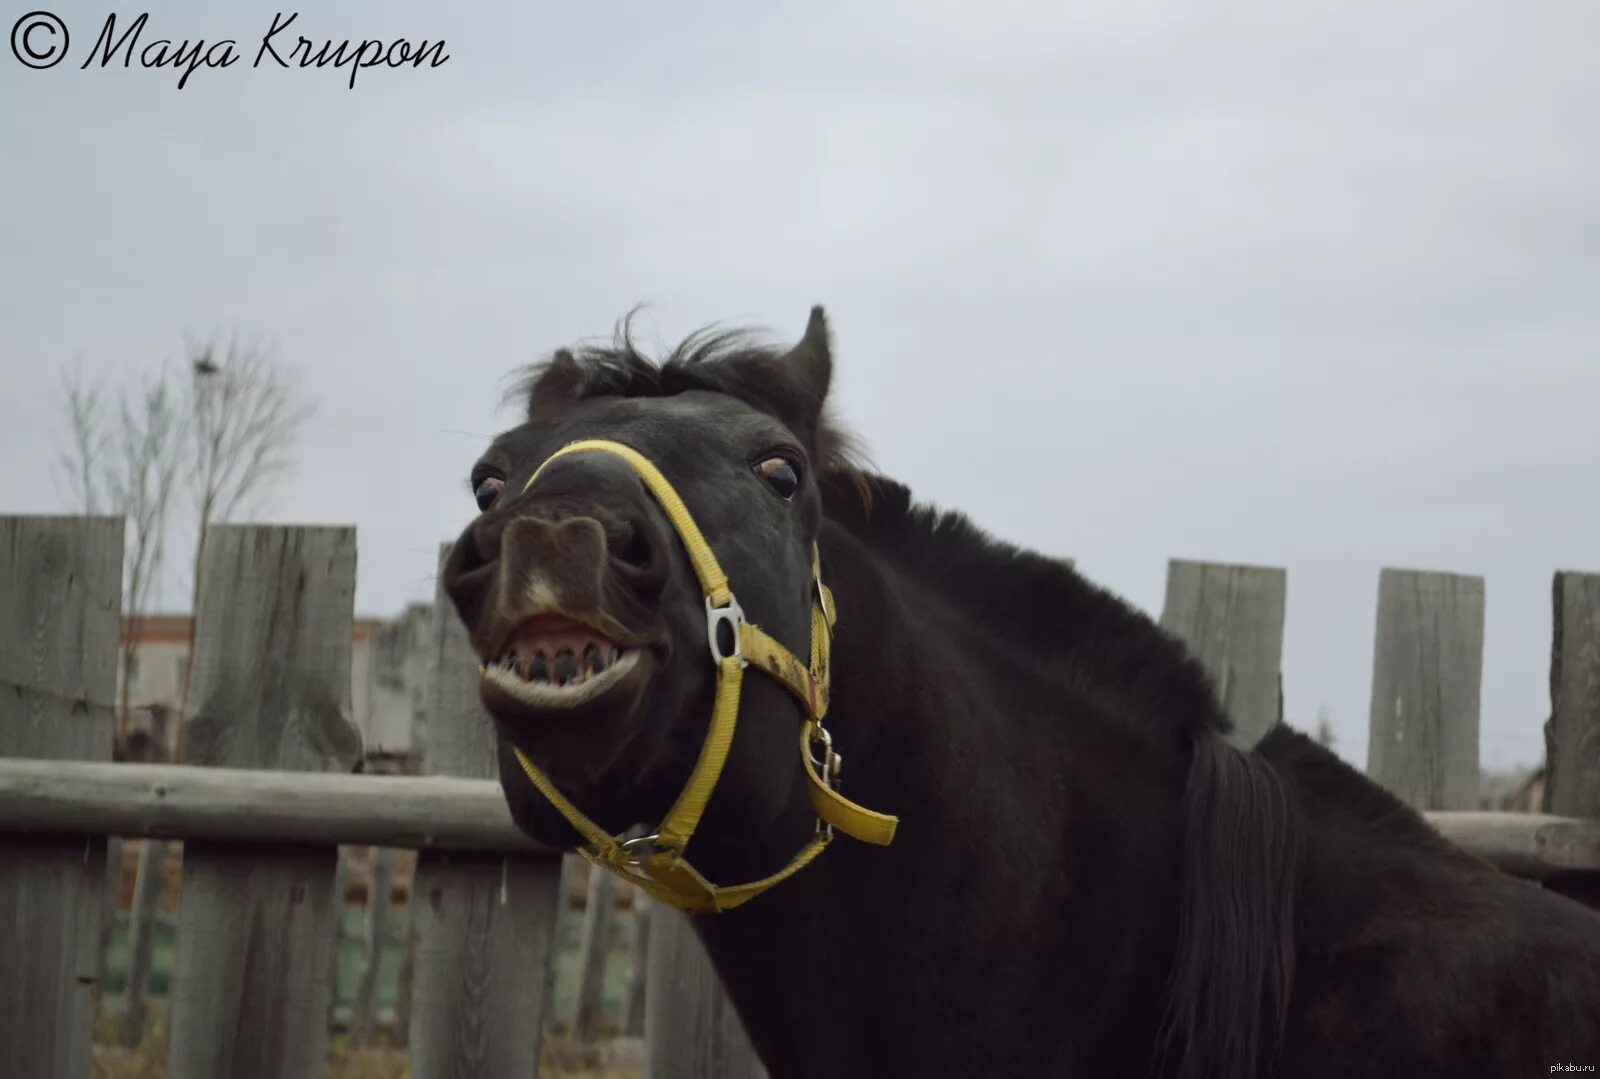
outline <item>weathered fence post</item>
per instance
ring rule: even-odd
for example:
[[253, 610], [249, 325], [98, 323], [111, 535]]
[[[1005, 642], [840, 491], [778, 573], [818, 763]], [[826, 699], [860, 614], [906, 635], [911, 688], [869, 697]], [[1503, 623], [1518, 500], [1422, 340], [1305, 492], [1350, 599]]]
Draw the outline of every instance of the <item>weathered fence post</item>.
[[[184, 729], [185, 758], [190, 764], [306, 771], [350, 771], [360, 758], [360, 741], [351, 719], [351, 661], [356, 553], [354, 528], [291, 528], [260, 526], [214, 526], [209, 530], [202, 561], [191, 691]], [[174, 1079], [304, 1079], [326, 1073], [337, 906], [332, 895], [338, 847], [192, 842], [185, 845], [181, 910], [171, 1001], [171, 1074]]]
[[1241, 748], [1251, 748], [1276, 724], [1282, 721], [1281, 663], [1286, 601], [1286, 572], [1280, 568], [1170, 560], [1161, 625], [1181, 639], [1211, 674], [1223, 706], [1235, 725], [1230, 740]]
[[[1600, 819], [1600, 574], [1563, 572], [1555, 574], [1553, 590], [1553, 641], [1551, 675], [1552, 713], [1544, 728], [1546, 743], [1546, 777], [1543, 808], [1546, 813]], [[1600, 882], [1593, 877], [1547, 881], [1547, 886], [1600, 909]]]
[[[550, 970], [558, 909], [559, 855], [489, 855], [425, 851], [420, 853], [411, 907], [417, 938], [410, 1043], [414, 1079], [483, 1076], [515, 1078], [536, 1075], [543, 1026], [552, 995]], [[478, 700], [475, 659], [458, 616], [441, 587], [434, 603], [433, 632], [436, 649], [424, 753], [425, 772], [476, 778], [497, 777], [495, 733]], [[448, 543], [440, 553], [440, 565], [448, 554]]]
[[[113, 752], [116, 665], [121, 622], [121, 579], [124, 524], [122, 518], [46, 517], [0, 517], [0, 756], [110, 762]], [[67, 838], [0, 833], [0, 1042], [0, 1075], [41, 1079], [85, 1079], [91, 1072], [94, 1011], [106, 882], [104, 837]]]
[[631, 966], [624, 999], [621, 1032], [628, 1037], [642, 1037], [645, 1029], [645, 1008], [650, 928], [654, 905], [643, 891], [635, 888], [632, 901], [633, 927], [631, 946]]
[[1484, 583], [1482, 577], [1384, 568], [1380, 576], [1370, 717], [1367, 774], [1417, 810], [1476, 810], [1479, 779], [1479, 720], [1485, 609]]
[[1600, 818], [1600, 575], [1564, 572], [1555, 574], [1553, 593], [1554, 625], [1551, 676], [1552, 714], [1545, 727], [1547, 761], [1544, 812], [1570, 816]]
[[645, 1063], [643, 1079], [748, 1079], [767, 1075], [717, 974], [685, 913], [658, 905], [653, 909], [645, 1006]]
[[590, 865], [584, 917], [581, 926], [576, 1000], [573, 1030], [579, 1042], [593, 1042], [598, 1035], [604, 1016], [604, 984], [610, 937], [615, 920], [614, 913], [618, 881], [617, 876]]

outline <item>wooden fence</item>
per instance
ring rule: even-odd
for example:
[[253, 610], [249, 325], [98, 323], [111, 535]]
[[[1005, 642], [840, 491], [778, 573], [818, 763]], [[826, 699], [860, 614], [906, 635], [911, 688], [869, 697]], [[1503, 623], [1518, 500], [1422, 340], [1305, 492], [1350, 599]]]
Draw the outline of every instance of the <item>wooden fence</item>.
[[[181, 907], [169, 1005], [171, 1075], [177, 1079], [305, 1079], [327, 1073], [341, 844], [419, 851], [410, 911], [415, 953], [407, 1036], [414, 1077], [535, 1076], [552, 1000], [552, 953], [564, 884], [561, 856], [537, 848], [512, 825], [496, 780], [491, 728], [477, 706], [473, 656], [443, 597], [433, 605], [420, 776], [352, 774], [364, 748], [349, 720], [356, 547], [354, 529], [227, 526], [213, 529], [204, 553], [184, 765], [111, 763], [123, 526], [117, 518], [0, 516], [0, 1076], [86, 1079], [90, 1065], [103, 931], [110, 913], [106, 861], [108, 837], [183, 839]], [[1482, 578], [1384, 569], [1379, 579], [1368, 773], [1424, 811], [1442, 832], [1508, 871], [1593, 901], [1600, 870], [1600, 575], [1556, 573], [1545, 814], [1476, 812], [1484, 588]], [[1172, 562], [1162, 620], [1207, 663], [1247, 745], [1282, 718], [1280, 665], [1287, 579], [1282, 569]], [[762, 1071], [685, 917], [649, 918], [646, 968], [631, 979], [622, 1026], [643, 1027], [643, 1073], [653, 1079], [758, 1076]], [[580, 970], [594, 972], [616, 883], [599, 873], [591, 881]], [[592, 1001], [580, 1001], [574, 1029], [592, 1035], [599, 1022]]]

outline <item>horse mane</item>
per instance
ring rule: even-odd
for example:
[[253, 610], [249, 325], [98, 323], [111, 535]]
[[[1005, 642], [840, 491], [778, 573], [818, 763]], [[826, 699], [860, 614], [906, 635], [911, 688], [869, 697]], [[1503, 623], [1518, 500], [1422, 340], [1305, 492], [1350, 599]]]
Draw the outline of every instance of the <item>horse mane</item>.
[[1212, 732], [1197, 739], [1182, 801], [1177, 945], [1168, 981], [1150, 1074], [1180, 1079], [1207, 1079], [1217, 1076], [1263, 1079], [1274, 1075], [1287, 1023], [1296, 971], [1295, 918], [1306, 843], [1306, 826], [1297, 792], [1261, 753], [1240, 751]]
[[[826, 517], [850, 531], [919, 586], [943, 594], [971, 622], [1005, 643], [1013, 654], [1031, 656], [1074, 691], [1108, 704], [1111, 713], [1140, 728], [1147, 741], [1165, 750], [1182, 749], [1206, 731], [1228, 733], [1232, 722], [1219, 705], [1210, 675], [1176, 638], [1111, 592], [1092, 583], [1065, 562], [994, 538], [961, 513], [915, 502], [908, 487], [881, 475], [839, 472], [828, 476], [823, 486]], [[870, 500], [860, 497], [862, 487], [872, 491]]]
[[[968, 622], [1034, 660], [1067, 687], [1125, 721], [1157, 752], [1188, 757], [1179, 840], [1181, 855], [1177, 942], [1151, 1067], [1181, 1079], [1264, 1079], [1272, 1074], [1285, 1026], [1295, 967], [1294, 918], [1305, 833], [1298, 800], [1282, 776], [1258, 753], [1237, 751], [1224, 737], [1232, 728], [1208, 673], [1177, 638], [1120, 598], [1088, 581], [1064, 562], [994, 539], [963, 515], [914, 502], [908, 487], [868, 470], [856, 440], [825, 415], [814, 433], [825, 520], [850, 532], [918, 586], [941, 594]], [[756, 344], [744, 332], [708, 328], [690, 336], [660, 362], [641, 355], [631, 338], [631, 314], [619, 323], [611, 343], [561, 351], [529, 369], [511, 392], [525, 400], [530, 422], [572, 400], [599, 396], [664, 397], [693, 388], [721, 392], [781, 419], [786, 401], [774, 398], [773, 366], [785, 352]]]

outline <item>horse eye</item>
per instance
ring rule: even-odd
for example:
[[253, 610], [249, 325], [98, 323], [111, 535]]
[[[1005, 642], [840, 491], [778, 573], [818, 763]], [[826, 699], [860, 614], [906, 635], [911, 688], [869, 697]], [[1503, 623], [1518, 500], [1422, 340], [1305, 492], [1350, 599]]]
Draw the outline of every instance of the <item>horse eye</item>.
[[504, 481], [501, 477], [488, 476], [481, 480], [475, 489], [474, 494], [480, 512], [487, 511], [504, 486]]
[[756, 471], [773, 489], [778, 494], [786, 500], [792, 498], [800, 486], [800, 478], [797, 470], [787, 457], [773, 456], [763, 460], [756, 466]]

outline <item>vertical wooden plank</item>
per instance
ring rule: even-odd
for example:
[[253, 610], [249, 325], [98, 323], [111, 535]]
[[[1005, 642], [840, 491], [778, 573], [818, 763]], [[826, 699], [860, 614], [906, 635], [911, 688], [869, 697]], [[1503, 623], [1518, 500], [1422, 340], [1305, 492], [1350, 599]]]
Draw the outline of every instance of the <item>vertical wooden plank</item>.
[[1212, 675], [1223, 706], [1235, 725], [1230, 740], [1241, 748], [1250, 748], [1282, 718], [1280, 673], [1286, 601], [1286, 572], [1281, 568], [1171, 560], [1161, 625], [1179, 637]]
[[154, 955], [154, 941], [162, 882], [162, 869], [167, 850], [166, 842], [147, 838], [140, 840], [134, 891], [128, 926], [128, 969], [120, 1034], [121, 1043], [127, 1047], [136, 1047], [142, 1039], [148, 1018], [147, 996]]
[[645, 1065], [643, 1079], [677, 1079], [691, 1076], [701, 1079], [748, 1079], [767, 1075], [702, 945], [683, 912], [657, 905], [653, 908], [645, 1006]]
[[371, 634], [366, 714], [362, 718], [364, 742], [367, 753], [403, 756], [415, 753], [421, 746], [414, 738], [425, 726], [427, 668], [432, 659], [432, 610], [427, 604], [409, 604], [398, 618], [382, 624]]
[[[551, 958], [554, 947], [561, 859], [554, 855], [503, 856], [422, 851], [411, 907], [417, 940], [409, 1041], [414, 1079], [464, 1079], [479, 1076], [531, 1079], [537, 1073], [540, 1042], [552, 994]], [[477, 778], [496, 778], [495, 735], [477, 697], [476, 661], [459, 618], [441, 588], [433, 607], [434, 656], [423, 759], [425, 772]], [[450, 549], [446, 544], [439, 554], [441, 567]]]
[[365, 1048], [371, 1044], [375, 1027], [376, 998], [387, 927], [396, 856], [396, 851], [390, 848], [375, 848], [372, 853], [365, 936], [364, 965], [353, 1003], [350, 1032], [351, 1046]]
[[590, 865], [584, 917], [581, 925], [576, 1002], [573, 1030], [579, 1042], [591, 1042], [597, 1039], [604, 1017], [604, 988], [606, 964], [614, 918], [618, 879], [615, 875]]
[[[0, 517], [0, 756], [101, 761], [112, 760], [116, 666], [121, 616], [121, 580], [124, 524], [122, 518], [48, 517]], [[44, 1079], [83, 1079], [90, 1074], [99, 944], [105, 917], [106, 862], [104, 837], [64, 838], [0, 834], [0, 1075]]]
[[[198, 765], [314, 771], [351, 771], [362, 755], [359, 738], [351, 718], [351, 660], [356, 553], [354, 528], [297, 528], [213, 525], [204, 547], [192, 686], [184, 730], [186, 760]], [[338, 936], [333, 892], [337, 847], [196, 843], [185, 845], [181, 913], [171, 997], [170, 1075], [175, 1079], [301, 1079], [326, 1074], [333, 951]]]
[[643, 1037], [645, 1026], [646, 983], [648, 972], [649, 938], [654, 905], [642, 891], [635, 889], [633, 896], [633, 925], [631, 965], [625, 998], [621, 1030], [624, 1035], [631, 1037]]
[[1551, 672], [1552, 715], [1545, 725], [1546, 757], [1545, 813], [1600, 819], [1600, 574], [1562, 572], [1555, 574], [1553, 592], [1554, 627]]
[[[344, 942], [348, 936], [345, 930], [351, 859], [358, 848], [348, 845], [337, 846], [334, 881], [329, 895], [334, 909], [333, 918], [335, 933], [329, 974], [330, 985], [328, 1022], [332, 1030], [340, 1029], [338, 1020], [341, 1004], [339, 997], [339, 976]], [[348, 1034], [351, 1013], [346, 1012], [344, 1028]]]
[[122, 870], [123, 848], [123, 838], [118, 836], [107, 836], [104, 859], [105, 865], [105, 881], [99, 940], [96, 949], [95, 1014], [102, 1014], [110, 943], [113, 935], [118, 907]]
[[410, 1044], [411, 1012], [415, 979], [416, 932], [415, 927], [415, 892], [413, 888], [407, 904], [401, 957], [397, 977], [396, 1001], [393, 1031], [394, 1045], [399, 1048], [408, 1048]]
[[1484, 583], [1482, 577], [1384, 568], [1380, 574], [1367, 765], [1368, 776], [1419, 810], [1471, 810], [1477, 807], [1479, 779], [1479, 718], [1485, 607]]
[[[1562, 572], [1555, 575], [1553, 590], [1554, 627], [1551, 672], [1552, 713], [1544, 728], [1546, 743], [1546, 777], [1542, 808], [1547, 813], [1600, 819], [1600, 574]], [[1587, 874], [1546, 881], [1546, 887], [1600, 910], [1600, 877]]]

